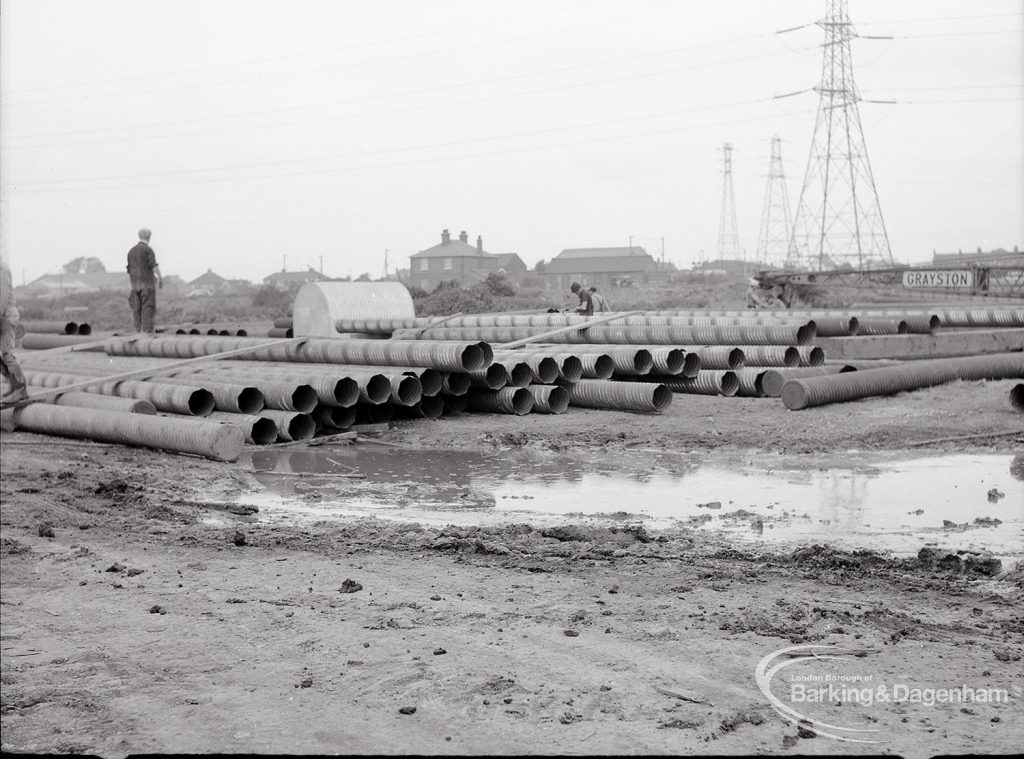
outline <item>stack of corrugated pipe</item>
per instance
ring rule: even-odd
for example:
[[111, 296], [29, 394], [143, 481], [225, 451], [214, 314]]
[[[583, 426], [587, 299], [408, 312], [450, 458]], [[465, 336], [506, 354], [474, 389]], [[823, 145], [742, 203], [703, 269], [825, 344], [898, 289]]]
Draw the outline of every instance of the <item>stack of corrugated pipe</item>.
[[159, 334], [224, 336], [232, 336], [243, 337], [248, 336], [248, 330], [239, 324], [203, 323], [186, 323], [188, 324], [169, 325], [161, 326], [155, 330]]
[[278, 317], [274, 319], [272, 327], [267, 332], [267, 337], [274, 338], [291, 338], [294, 336], [293, 325], [293, 320], [291, 316], [285, 317]]
[[93, 328], [87, 323], [79, 323], [72, 321], [49, 321], [27, 320], [19, 323], [26, 333], [45, 335], [66, 335], [71, 336], [78, 335], [87, 336], [91, 334]]
[[[758, 397], [766, 395], [759, 380], [768, 369], [798, 373], [798, 366], [811, 373], [825, 372], [823, 350], [808, 344], [816, 335], [816, 323], [809, 319], [760, 318], [752, 311], [743, 316], [722, 317], [645, 314], [623, 316], [611, 323], [588, 327], [585, 331], [560, 333], [512, 350], [496, 349], [496, 359], [507, 360], [515, 356], [534, 361], [546, 355], [563, 364], [577, 359], [584, 365], [580, 383], [602, 380], [662, 385], [676, 393]], [[570, 325], [584, 325], [592, 319], [572, 314], [495, 314], [461, 316], [443, 319], [341, 320], [335, 325], [339, 331], [386, 335], [401, 339], [483, 339], [495, 344], [512, 342]], [[836, 319], [833, 329], [847, 334], [857, 326], [854, 319]], [[563, 371], [558, 381], [564, 384], [576, 382]]]
[[[318, 432], [335, 433], [358, 423], [386, 422], [394, 417], [438, 418], [445, 409], [448, 398], [452, 407], [463, 409], [469, 404], [463, 398], [475, 383], [487, 383], [487, 388], [503, 385], [508, 372], [500, 365], [492, 366], [491, 347], [474, 343], [465, 345], [413, 343], [404, 347], [398, 342], [318, 339], [267, 348], [257, 355], [178, 366], [181, 360], [268, 343], [266, 339], [176, 336], [134, 338], [71, 354], [23, 353], [23, 364], [33, 389], [54, 388], [95, 379], [87, 393], [148, 401], [160, 414], [219, 420], [240, 426], [248, 442], [257, 444], [308, 439]], [[103, 377], [137, 370], [152, 370], [157, 375], [145, 380], [105, 381]], [[521, 385], [530, 374], [525, 364], [512, 373]]]

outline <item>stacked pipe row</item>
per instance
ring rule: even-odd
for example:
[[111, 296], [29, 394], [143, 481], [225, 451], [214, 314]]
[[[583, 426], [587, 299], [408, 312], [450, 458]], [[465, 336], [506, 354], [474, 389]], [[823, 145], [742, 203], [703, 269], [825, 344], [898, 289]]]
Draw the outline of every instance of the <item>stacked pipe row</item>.
[[24, 320], [19, 323], [24, 329], [26, 333], [43, 334], [68, 335], [78, 335], [87, 336], [91, 334], [92, 330], [91, 326], [87, 323], [77, 323], [73, 321], [62, 321]]

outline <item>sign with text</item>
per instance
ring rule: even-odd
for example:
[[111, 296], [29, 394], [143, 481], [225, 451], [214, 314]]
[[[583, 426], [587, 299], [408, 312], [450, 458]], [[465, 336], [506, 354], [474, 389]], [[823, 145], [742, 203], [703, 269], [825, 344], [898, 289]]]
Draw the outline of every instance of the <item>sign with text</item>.
[[973, 272], [969, 270], [919, 271], [908, 270], [903, 272], [903, 286], [908, 288], [921, 287], [969, 288], [974, 287], [974, 279]]

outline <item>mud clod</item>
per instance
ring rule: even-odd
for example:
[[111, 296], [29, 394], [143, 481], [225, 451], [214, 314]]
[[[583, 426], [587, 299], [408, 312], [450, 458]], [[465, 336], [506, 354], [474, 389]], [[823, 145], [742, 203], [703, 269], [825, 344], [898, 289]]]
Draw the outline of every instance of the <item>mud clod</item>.
[[53, 527], [51, 524], [44, 522], [39, 525], [37, 531], [39, 537], [47, 538], [51, 539], [55, 537], [55, 532]]
[[247, 538], [244, 532], [240, 531], [236, 531], [233, 536], [232, 541], [235, 546], [243, 547], [247, 545]]
[[417, 706], [403, 706], [398, 709], [399, 713], [403, 715], [410, 715], [415, 714], [417, 710]]
[[345, 579], [342, 584], [338, 589], [339, 592], [344, 593], [354, 593], [363, 590], [363, 586], [359, 583], [351, 579]]

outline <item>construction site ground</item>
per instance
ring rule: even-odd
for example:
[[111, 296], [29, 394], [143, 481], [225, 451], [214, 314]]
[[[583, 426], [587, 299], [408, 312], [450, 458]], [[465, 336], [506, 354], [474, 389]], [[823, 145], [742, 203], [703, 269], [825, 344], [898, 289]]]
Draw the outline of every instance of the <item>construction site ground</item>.
[[[940, 568], [909, 558], [815, 546], [768, 548], [693, 529], [649, 530], [628, 526], [543, 528], [526, 524], [453, 528], [362, 517], [311, 523], [270, 522], [223, 507], [261, 488], [245, 467], [133, 448], [69, 441], [18, 432], [2, 438], [2, 739], [4, 751], [120, 755], [135, 753], [705, 753], [1005, 753], [1024, 746], [1024, 582], [1020, 568], [987, 566]], [[639, 467], [651, 451], [762, 452], [841, 459], [851, 451], [1020, 452], [1024, 443], [1024, 418], [1007, 400], [1012, 381], [957, 383], [900, 395], [792, 412], [776, 400], [677, 395], [666, 414], [652, 415], [573, 409], [563, 416], [466, 415], [438, 421], [401, 422], [378, 439], [411, 448], [490, 451], [514, 469], [523, 452], [613, 456]], [[919, 688], [984, 687], [1009, 689], [1009, 703], [901, 703], [873, 709], [833, 705], [817, 714], [876, 732], [856, 734], [875, 743], [841, 743], [781, 719], [758, 688], [753, 674], [762, 656], [798, 644], [836, 645], [851, 652], [846, 671]]]

